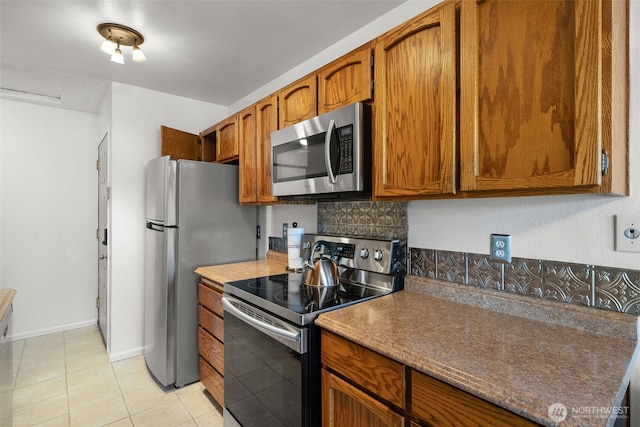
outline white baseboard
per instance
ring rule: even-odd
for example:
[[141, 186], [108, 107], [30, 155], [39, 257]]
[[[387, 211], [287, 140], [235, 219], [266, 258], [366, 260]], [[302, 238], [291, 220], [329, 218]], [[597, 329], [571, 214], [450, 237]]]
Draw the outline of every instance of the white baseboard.
[[109, 354], [109, 362], [111, 363], [126, 359], [137, 356], [142, 355], [143, 353], [144, 348], [142, 347], [138, 347], [140, 348], [133, 349], [118, 353], [115, 353]]
[[58, 326], [39, 330], [26, 332], [18, 334], [13, 334], [8, 337], [8, 341], [14, 341], [47, 335], [55, 333], [67, 331], [75, 329], [83, 328], [97, 325], [97, 319], [93, 319], [91, 320]]

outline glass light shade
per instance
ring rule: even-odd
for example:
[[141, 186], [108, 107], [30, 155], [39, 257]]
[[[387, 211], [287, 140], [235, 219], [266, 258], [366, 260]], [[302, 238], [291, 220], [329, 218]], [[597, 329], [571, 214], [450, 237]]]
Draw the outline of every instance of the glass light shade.
[[124, 58], [120, 49], [118, 48], [116, 48], [115, 52], [111, 57], [111, 61], [120, 64], [124, 64]]
[[117, 46], [115, 43], [108, 39], [105, 39], [100, 47], [101, 51], [107, 54], [112, 55], [114, 54]]
[[146, 58], [142, 50], [136, 45], [133, 47], [132, 56], [132, 60], [135, 62], [145, 62]]

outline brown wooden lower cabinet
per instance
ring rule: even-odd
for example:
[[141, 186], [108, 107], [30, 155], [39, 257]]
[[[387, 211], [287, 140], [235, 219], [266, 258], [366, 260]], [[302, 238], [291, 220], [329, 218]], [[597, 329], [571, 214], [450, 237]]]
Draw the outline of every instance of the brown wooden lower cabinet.
[[220, 405], [222, 407], [224, 403], [224, 377], [212, 367], [207, 361], [200, 357], [199, 361], [200, 375], [200, 381], [211, 395]]
[[438, 427], [520, 427], [539, 426], [533, 422], [457, 388], [408, 367], [337, 335], [322, 330], [322, 427], [372, 426], [379, 427], [412, 425], [411, 427], [429, 426]]
[[323, 368], [322, 375], [322, 413], [323, 427], [356, 426], [381, 427], [400, 427], [404, 426], [405, 417], [348, 382], [341, 379]]
[[495, 405], [445, 383], [417, 371], [413, 371], [411, 379], [411, 404], [413, 416], [425, 421], [428, 425], [441, 426], [482, 426], [503, 427], [536, 426], [539, 425]]
[[200, 380], [207, 390], [220, 406], [224, 406], [224, 340], [222, 296], [222, 285], [203, 279], [199, 285], [199, 318], [198, 341]]

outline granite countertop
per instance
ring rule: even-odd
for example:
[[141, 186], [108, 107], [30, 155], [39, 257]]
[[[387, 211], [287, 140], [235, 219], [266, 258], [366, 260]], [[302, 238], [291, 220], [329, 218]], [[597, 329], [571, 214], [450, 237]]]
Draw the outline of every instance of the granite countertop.
[[[635, 316], [471, 287], [412, 276], [405, 278], [405, 290], [320, 315], [316, 321], [317, 325], [400, 362], [543, 425], [554, 426], [599, 426], [612, 425], [613, 421], [602, 415], [584, 416], [589, 409], [620, 407], [638, 354], [638, 320]], [[567, 420], [556, 424], [548, 415], [549, 406], [561, 402], [568, 410]]]
[[212, 281], [222, 284], [226, 282], [287, 273], [287, 269], [288, 261], [287, 254], [273, 251], [268, 251], [264, 260], [259, 260], [228, 264], [224, 264], [212, 266], [205, 266], [197, 268], [195, 272], [201, 276]]
[[11, 306], [14, 297], [16, 293], [16, 291], [12, 289], [0, 289], [0, 320], [2, 320], [8, 311]]

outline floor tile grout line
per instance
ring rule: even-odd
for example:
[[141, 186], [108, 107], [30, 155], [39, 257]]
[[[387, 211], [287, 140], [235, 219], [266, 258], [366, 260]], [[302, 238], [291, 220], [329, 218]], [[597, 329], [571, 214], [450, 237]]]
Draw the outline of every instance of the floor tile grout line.
[[[51, 415], [46, 419], [39, 420], [40, 423], [51, 422], [55, 419], [66, 417], [68, 426], [72, 426], [72, 408], [70, 396], [70, 377], [85, 369], [93, 369], [95, 364], [92, 363], [80, 368], [71, 372], [72, 366], [69, 362], [74, 355], [76, 350], [81, 351], [80, 348], [86, 346], [91, 348], [91, 333], [87, 333], [86, 339], [79, 335], [71, 336], [61, 331], [61, 343], [55, 344], [56, 348], [61, 348], [64, 359], [64, 369], [55, 378], [60, 378], [64, 375], [64, 392], [55, 395], [60, 396], [65, 394], [66, 414]], [[207, 393], [202, 385], [186, 393], [179, 393], [177, 389], [167, 389], [154, 384], [166, 393], [175, 394], [181, 411], [185, 411], [189, 418], [180, 425], [190, 421], [197, 425], [196, 416], [203, 416], [207, 411], [200, 413], [202, 408], [190, 400], [190, 396], [200, 393]], [[130, 407], [125, 397], [125, 390], [121, 382], [121, 378], [116, 369], [117, 362], [108, 362], [110, 371], [117, 383], [118, 395], [122, 400], [126, 409], [126, 415], [116, 420], [110, 420], [108, 424], [124, 420], [128, 418], [131, 425], [135, 425]], [[27, 347], [26, 338], [21, 344], [19, 356], [14, 358], [19, 367], [24, 365], [25, 350]], [[131, 372], [139, 375], [143, 372], [153, 380], [150, 373], [142, 363], [142, 369], [134, 363], [131, 367]], [[16, 390], [17, 377], [19, 372], [25, 372], [19, 368], [15, 370], [16, 378], [12, 389]], [[53, 378], [45, 379], [41, 378], [28, 386], [52, 380]], [[153, 408], [157, 408], [161, 404], [155, 404], [135, 414], [142, 413]], [[97, 349], [99, 353], [106, 352], [103, 345], [98, 349], [94, 348], [87, 351], [93, 352]], [[43, 340], [41, 345], [51, 345], [51, 343]], [[45, 399], [36, 399], [25, 404], [29, 404]], [[212, 405], [211, 411], [221, 412]], [[79, 348], [75, 348], [74, 344], [78, 344]], [[140, 355], [135, 357], [144, 357]]]

